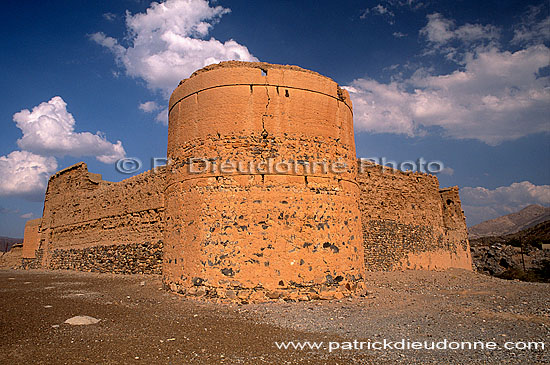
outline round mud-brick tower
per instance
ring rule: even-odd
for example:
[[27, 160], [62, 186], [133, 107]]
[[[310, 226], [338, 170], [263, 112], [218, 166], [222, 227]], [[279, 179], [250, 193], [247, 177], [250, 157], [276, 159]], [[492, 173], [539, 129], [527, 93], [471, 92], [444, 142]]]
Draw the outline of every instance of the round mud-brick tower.
[[177, 292], [193, 295], [253, 302], [268, 299], [300, 300], [338, 298], [362, 291], [364, 267], [360, 217], [358, 206], [359, 189], [355, 180], [357, 173], [351, 102], [348, 93], [330, 79], [299, 67], [231, 61], [205, 67], [181, 82], [170, 98], [169, 115], [168, 157], [171, 161], [167, 174], [165, 197], [166, 226], [165, 231], [163, 279], [166, 286]]

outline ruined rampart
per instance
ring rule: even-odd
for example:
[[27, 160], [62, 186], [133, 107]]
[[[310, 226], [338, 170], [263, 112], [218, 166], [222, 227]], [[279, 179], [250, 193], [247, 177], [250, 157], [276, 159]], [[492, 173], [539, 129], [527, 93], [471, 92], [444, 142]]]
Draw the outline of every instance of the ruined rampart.
[[25, 225], [24, 238], [23, 247], [21, 255], [23, 259], [36, 259], [36, 251], [38, 250], [40, 238], [39, 231], [42, 218], [37, 219], [27, 221]]
[[160, 273], [163, 227], [164, 200], [163, 194], [165, 174], [163, 170], [158, 172], [150, 171], [116, 183], [102, 180], [100, 175], [89, 173], [86, 164], [79, 163], [57, 173], [50, 178], [45, 198], [44, 209], [39, 230], [40, 243], [38, 249], [42, 266], [54, 269], [73, 269], [99, 271], [132, 272], [153, 272]]
[[365, 268], [370, 271], [383, 270], [424, 269], [432, 270], [456, 267], [471, 269], [471, 259], [465, 221], [458, 194], [458, 187], [441, 190], [436, 176], [420, 173], [404, 172], [366, 162], [359, 162], [359, 173], [357, 179], [361, 190], [359, 206], [361, 211], [364, 245]]

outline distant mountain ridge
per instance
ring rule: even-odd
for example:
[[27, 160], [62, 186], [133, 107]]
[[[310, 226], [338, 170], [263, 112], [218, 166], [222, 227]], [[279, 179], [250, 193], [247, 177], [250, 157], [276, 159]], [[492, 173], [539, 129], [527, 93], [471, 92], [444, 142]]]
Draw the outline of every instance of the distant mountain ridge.
[[23, 238], [15, 238], [0, 236], [0, 252], [8, 252], [14, 244], [23, 242]]
[[550, 220], [550, 207], [545, 207], [538, 205], [530, 205], [519, 211], [490, 220], [483, 222], [469, 228], [468, 231], [469, 239], [474, 239], [483, 237], [508, 235], [534, 226], [545, 221]]

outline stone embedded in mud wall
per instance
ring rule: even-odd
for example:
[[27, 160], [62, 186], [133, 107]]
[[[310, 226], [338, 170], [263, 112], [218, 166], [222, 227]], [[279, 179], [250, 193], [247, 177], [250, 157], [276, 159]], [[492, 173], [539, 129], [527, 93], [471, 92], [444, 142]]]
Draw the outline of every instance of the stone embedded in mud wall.
[[156, 242], [152, 242], [105, 246], [105, 245], [90, 247], [79, 249], [57, 249], [50, 253], [50, 258], [48, 269], [75, 270], [81, 271], [118, 273], [125, 274], [161, 274], [162, 270], [162, 251], [163, 245], [161, 240]]
[[116, 245], [102, 245], [83, 248], [56, 249], [49, 253], [49, 260], [47, 266], [43, 266], [42, 261], [43, 253], [42, 249], [36, 250], [34, 258], [22, 258], [21, 268], [26, 269], [37, 269], [41, 268], [53, 270], [74, 270], [92, 272], [130, 274], [162, 274], [162, 252], [163, 244], [160, 240], [156, 242], [151, 242]]
[[34, 257], [31, 258], [27, 257], [22, 257], [21, 262], [21, 268], [24, 269], [37, 269], [42, 268], [42, 264], [43, 250], [41, 249], [37, 249], [33, 254]]

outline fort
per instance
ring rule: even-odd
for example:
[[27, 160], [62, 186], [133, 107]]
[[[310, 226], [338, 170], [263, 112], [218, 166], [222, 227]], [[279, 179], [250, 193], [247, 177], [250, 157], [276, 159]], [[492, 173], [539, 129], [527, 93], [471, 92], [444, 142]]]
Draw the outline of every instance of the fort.
[[[426, 174], [400, 171], [356, 159], [352, 105], [348, 92], [328, 77], [294, 66], [229, 61], [203, 68], [181, 82], [170, 98], [167, 156], [170, 162], [165, 168], [152, 170], [119, 182], [108, 182], [87, 170], [86, 164], [80, 163], [58, 172], [50, 178], [45, 196], [43, 216], [26, 224], [21, 266], [28, 268], [67, 269], [104, 272], [161, 274], [166, 288], [187, 295], [250, 302], [274, 299], [299, 300], [340, 298], [364, 292], [364, 271], [417, 269], [436, 270], [457, 267], [471, 270], [471, 259], [464, 215], [462, 211], [457, 187], [440, 189], [437, 177]], [[265, 169], [200, 170], [196, 159], [221, 164], [230, 160], [256, 167], [267, 161], [305, 166], [318, 162], [344, 166], [337, 171], [300, 168], [273, 171]]]

